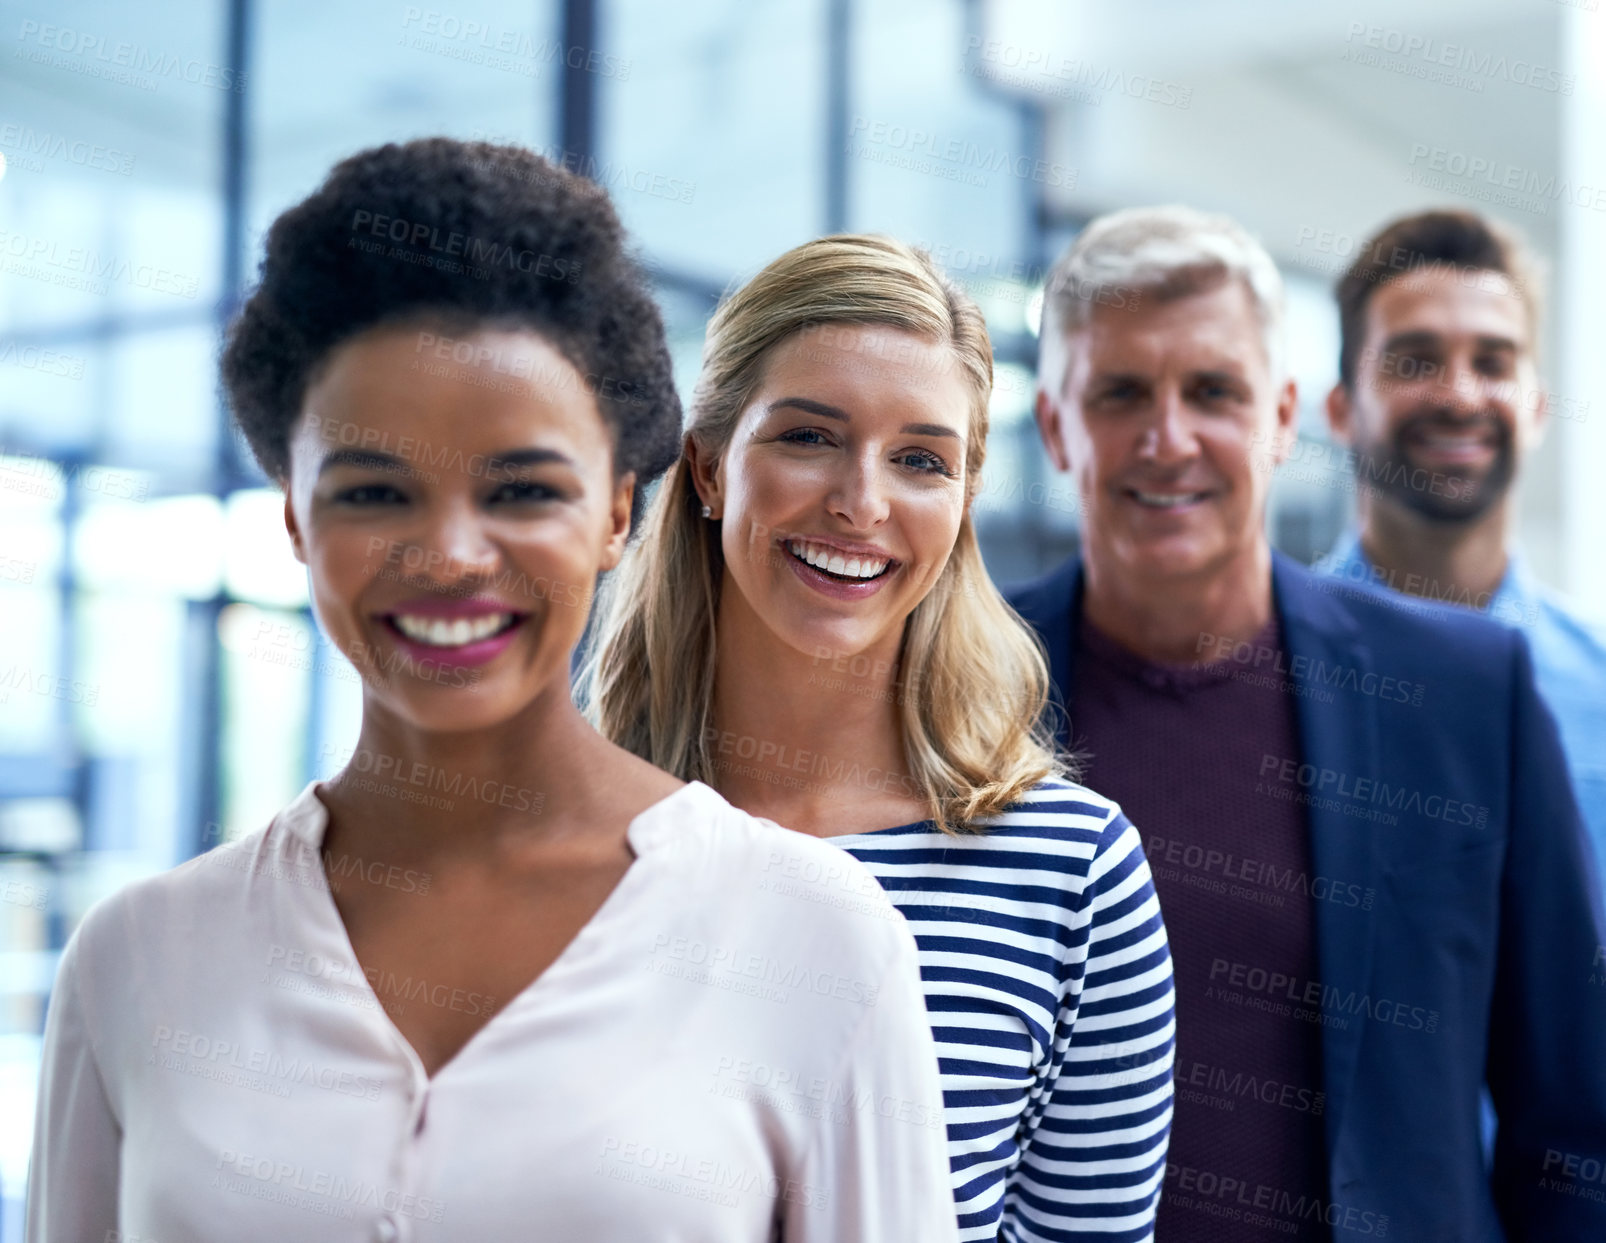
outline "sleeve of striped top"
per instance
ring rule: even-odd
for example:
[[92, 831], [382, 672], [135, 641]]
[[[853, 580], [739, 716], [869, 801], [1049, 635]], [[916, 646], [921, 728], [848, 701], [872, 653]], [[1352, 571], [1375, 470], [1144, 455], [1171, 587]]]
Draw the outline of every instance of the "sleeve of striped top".
[[1052, 1058], [1022, 1118], [1021, 1157], [1006, 1198], [1006, 1238], [1031, 1243], [1098, 1240], [1102, 1243], [1140, 1243], [1151, 1240], [1163, 1181], [1173, 1099], [1174, 996], [1171, 959], [1159, 905], [1138, 831], [1113, 805], [1090, 864], [1065, 961]]

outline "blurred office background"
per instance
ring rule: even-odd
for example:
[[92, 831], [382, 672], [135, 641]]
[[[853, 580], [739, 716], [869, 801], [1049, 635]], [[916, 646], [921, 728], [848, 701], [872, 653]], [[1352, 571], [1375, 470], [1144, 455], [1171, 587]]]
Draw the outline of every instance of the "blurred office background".
[[0, 743], [0, 1238], [18, 1238], [41, 1024], [59, 950], [87, 906], [116, 887], [260, 825], [311, 778], [334, 772], [353, 743], [360, 702], [356, 673], [317, 634], [280, 525], [279, 502], [228, 429], [214, 379], [220, 328], [255, 268], [265, 227], [344, 155], [382, 141], [438, 133], [527, 144], [606, 183], [655, 278], [687, 393], [706, 320], [721, 291], [787, 247], [829, 230], [881, 230], [927, 246], [986, 308], [999, 363], [990, 456], [977, 518], [995, 578], [1013, 582], [1055, 562], [1074, 544], [1078, 511], [1068, 484], [1045, 465], [1030, 417], [1035, 317], [1045, 269], [1088, 217], [1124, 205], [1177, 201], [1234, 214], [1266, 242], [1288, 279], [1291, 362], [1302, 391], [1302, 451], [1276, 482], [1273, 540], [1306, 561], [1322, 553], [1348, 518], [1347, 477], [1326, 454], [1320, 399], [1333, 380], [1338, 335], [1329, 289], [1365, 234], [1398, 212], [1442, 203], [1480, 207], [1519, 226], [1552, 268], [1543, 360], [1562, 414], [1525, 470], [1522, 541], [1540, 577], [1600, 609], [1606, 589], [1593, 543], [1606, 498], [1593, 476], [1606, 461], [1606, 310], [1599, 288], [1606, 271], [1606, 23], [1597, 0], [1353, 0], [1345, 4], [939, 0], [425, 0], [171, 0], [134, 7], [101, 0], [8, 0], [0, 8]]

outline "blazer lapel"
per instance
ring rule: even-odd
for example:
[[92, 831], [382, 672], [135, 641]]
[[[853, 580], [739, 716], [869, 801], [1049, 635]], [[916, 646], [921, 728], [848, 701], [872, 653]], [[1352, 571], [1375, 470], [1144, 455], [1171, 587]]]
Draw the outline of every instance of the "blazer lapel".
[[[1297, 708], [1303, 761], [1318, 770], [1307, 815], [1315, 874], [1340, 884], [1357, 884], [1382, 894], [1382, 826], [1370, 820], [1344, 814], [1343, 796], [1324, 797], [1323, 790], [1378, 776], [1377, 699], [1352, 688], [1366, 683], [1373, 659], [1363, 633], [1333, 595], [1317, 587], [1308, 571], [1278, 554], [1273, 562], [1273, 593], [1294, 678], [1300, 689]], [[1324, 996], [1366, 995], [1376, 939], [1377, 910], [1360, 910], [1335, 903], [1316, 903], [1317, 956]], [[1322, 1040], [1329, 1152], [1336, 1151], [1366, 1025], [1352, 1018], [1348, 1025], [1323, 1025]]]

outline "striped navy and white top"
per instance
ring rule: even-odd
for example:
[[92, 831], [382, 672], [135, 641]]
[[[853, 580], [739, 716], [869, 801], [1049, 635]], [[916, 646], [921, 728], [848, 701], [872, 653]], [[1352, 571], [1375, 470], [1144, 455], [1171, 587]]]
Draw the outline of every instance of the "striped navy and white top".
[[986, 831], [960, 836], [942, 834], [930, 821], [828, 839], [865, 863], [910, 924], [918, 945], [926, 1000], [937, 1040], [956, 1202], [962, 1240], [1121, 1242], [1151, 1240], [1164, 1171], [1172, 1108], [1174, 1016], [1172, 966], [1160, 910], [1137, 830], [1110, 800], [1065, 780], [1048, 779], [1003, 813], [978, 822]]

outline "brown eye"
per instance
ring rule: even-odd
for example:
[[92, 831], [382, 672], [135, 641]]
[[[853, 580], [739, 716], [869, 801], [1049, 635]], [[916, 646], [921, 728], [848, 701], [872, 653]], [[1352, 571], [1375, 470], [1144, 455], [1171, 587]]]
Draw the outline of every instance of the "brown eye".
[[399, 502], [406, 499], [401, 492], [392, 485], [386, 484], [364, 484], [338, 492], [334, 498], [337, 502], [362, 506]]
[[550, 486], [532, 481], [517, 481], [504, 484], [491, 496], [490, 500], [514, 503], [537, 503], [561, 498], [560, 494]]

